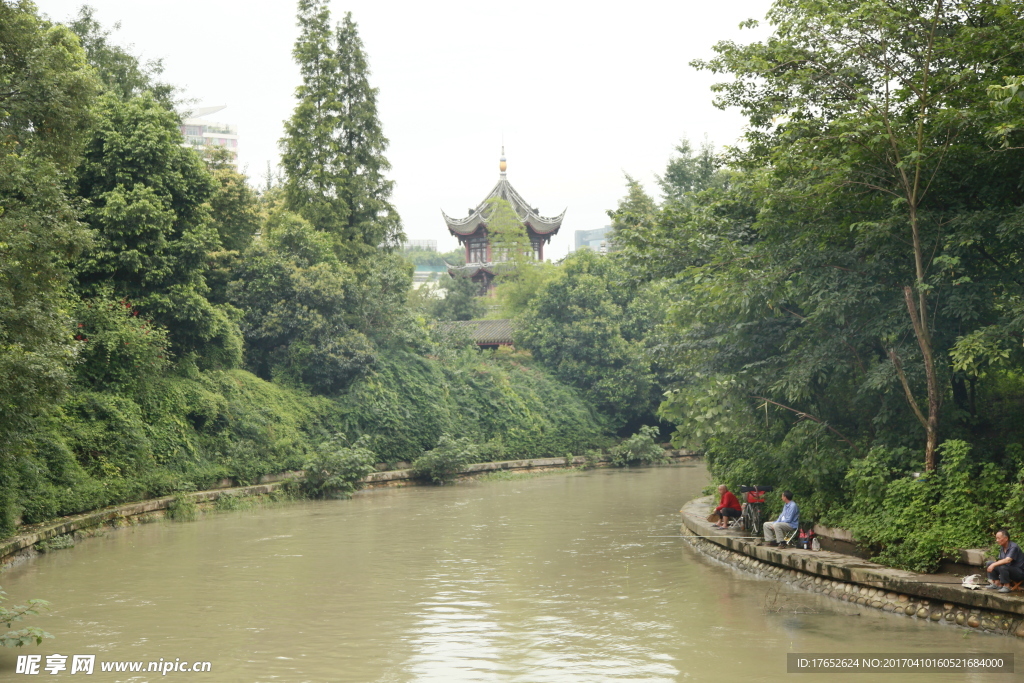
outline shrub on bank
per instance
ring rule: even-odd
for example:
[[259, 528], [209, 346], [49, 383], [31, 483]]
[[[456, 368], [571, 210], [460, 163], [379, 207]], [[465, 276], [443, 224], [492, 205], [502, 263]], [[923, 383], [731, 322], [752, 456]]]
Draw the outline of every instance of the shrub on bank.
[[994, 463], [978, 463], [971, 458], [971, 446], [964, 441], [950, 440], [940, 446], [941, 463], [935, 472], [904, 475], [886, 482], [884, 474], [872, 476], [869, 472], [883, 470], [892, 453], [887, 449], [875, 449], [847, 475], [854, 489], [850, 511], [841, 519], [852, 530], [858, 542], [876, 553], [875, 559], [887, 565], [922, 572], [934, 572], [942, 559], [956, 557], [959, 548], [990, 547], [995, 529], [1006, 524], [1012, 533], [1024, 531], [1018, 515], [1007, 515], [1006, 505], [1007, 481]]
[[609, 449], [612, 464], [616, 466], [662, 464], [668, 463], [672, 460], [656, 440], [660, 431], [655, 427], [643, 425], [638, 432]]
[[451, 482], [459, 472], [463, 470], [469, 465], [479, 461], [480, 449], [466, 437], [456, 439], [447, 434], [441, 436], [437, 447], [414, 460], [412, 469], [416, 476], [430, 480], [434, 483], [441, 485]]
[[300, 489], [305, 495], [315, 498], [335, 497], [348, 498], [360, 487], [359, 480], [373, 472], [378, 458], [368, 446], [370, 440], [366, 434], [350, 446], [344, 436], [339, 434], [320, 445], [304, 466], [304, 477], [301, 482]]

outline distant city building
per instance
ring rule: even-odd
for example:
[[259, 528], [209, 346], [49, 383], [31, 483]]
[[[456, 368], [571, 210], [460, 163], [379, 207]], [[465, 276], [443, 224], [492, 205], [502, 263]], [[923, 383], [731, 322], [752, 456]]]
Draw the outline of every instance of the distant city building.
[[237, 127], [233, 125], [212, 121], [205, 118], [226, 108], [226, 105], [199, 108], [187, 113], [180, 127], [186, 146], [196, 150], [201, 153], [213, 147], [220, 147], [229, 151], [231, 162], [237, 166], [238, 142], [238, 136]]
[[509, 203], [519, 220], [525, 227], [532, 246], [534, 258], [542, 262], [544, 246], [560, 228], [565, 212], [555, 217], [541, 217], [537, 209], [530, 206], [509, 183], [506, 176], [507, 165], [503, 150], [499, 165], [500, 175], [498, 183], [477, 207], [471, 210], [466, 218], [454, 219], [441, 211], [450, 233], [456, 237], [465, 248], [465, 266], [448, 268], [451, 277], [468, 277], [480, 285], [482, 294], [492, 291], [496, 266], [508, 260], [508, 255], [492, 252], [487, 225], [492, 210], [489, 201], [498, 197]]
[[415, 264], [412, 285], [415, 289], [425, 285], [435, 289], [441, 275], [446, 272], [447, 268], [441, 256], [437, 254], [437, 240], [407, 240], [404, 245], [404, 252], [411, 255], [415, 252], [430, 252], [436, 256], [428, 257], [428, 262], [423, 262], [422, 254], [413, 259]]
[[412, 287], [416, 289], [422, 286], [428, 286], [432, 288], [436, 288], [440, 277], [447, 269], [443, 266], [426, 265], [420, 264], [415, 266], [412, 283]]
[[607, 253], [610, 249], [611, 242], [610, 237], [612, 230], [612, 226], [606, 226], [602, 228], [590, 230], [579, 230], [575, 231], [575, 250], [587, 249], [601, 253]]

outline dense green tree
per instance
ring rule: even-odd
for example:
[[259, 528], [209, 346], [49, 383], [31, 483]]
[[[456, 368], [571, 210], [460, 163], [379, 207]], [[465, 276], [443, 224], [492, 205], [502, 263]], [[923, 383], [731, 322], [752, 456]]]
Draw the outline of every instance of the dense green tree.
[[678, 271], [678, 262], [665, 263], [664, 259], [651, 259], [652, 254], [662, 251], [666, 258], [677, 257], [682, 250], [678, 248], [676, 226], [666, 224], [661, 215], [661, 210], [654, 199], [648, 195], [640, 182], [627, 175], [627, 195], [619, 201], [617, 209], [607, 211], [613, 230], [613, 239], [620, 250], [622, 258], [647, 279], [658, 277], [669, 277]]
[[638, 290], [626, 271], [615, 259], [586, 250], [577, 252], [566, 259], [557, 274], [542, 288], [520, 320], [517, 330], [517, 345], [527, 349], [562, 381], [578, 388], [599, 412], [605, 415], [616, 430], [634, 431], [639, 422], [650, 420], [659, 395], [655, 374], [645, 348], [645, 339], [661, 318], [660, 306], [647, 304], [657, 294], [650, 289]]
[[83, 134], [90, 122], [88, 109], [97, 87], [96, 80], [74, 35], [64, 27], [52, 24], [38, 17], [35, 3], [25, 0], [0, 4], [0, 40], [3, 46], [3, 60], [0, 64], [0, 117], [0, 129], [6, 149], [4, 155], [15, 154], [22, 158], [32, 155], [48, 159], [64, 172], [76, 163], [81, 149]]
[[456, 277], [442, 276], [439, 286], [439, 298], [434, 299], [430, 308], [431, 315], [438, 320], [445, 321], [464, 321], [482, 318], [486, 312], [486, 307], [481, 292], [481, 286], [468, 278], [456, 275]]
[[504, 273], [496, 280], [494, 298], [498, 307], [493, 316], [500, 318], [514, 318], [524, 314], [533, 300], [541, 294], [545, 285], [558, 274], [559, 266], [546, 262], [533, 262], [524, 263], [519, 267]]
[[174, 351], [179, 354], [200, 353], [210, 364], [232, 366], [240, 361], [241, 346], [236, 324], [231, 320], [229, 311], [210, 303], [205, 275], [209, 253], [220, 248], [218, 235], [210, 223], [208, 201], [215, 191], [213, 182], [198, 154], [182, 145], [176, 116], [148, 94], [128, 100], [107, 93], [99, 101], [99, 119], [85, 152], [85, 159], [79, 171], [79, 193], [90, 203], [85, 217], [95, 232], [95, 241], [76, 268], [80, 289], [87, 294], [109, 284], [114, 293], [169, 330]]
[[228, 289], [230, 301], [244, 312], [243, 331], [247, 344], [247, 364], [259, 376], [308, 386], [321, 393], [337, 393], [375, 361], [375, 348], [365, 334], [353, 328], [352, 311], [358, 298], [359, 285], [352, 269], [338, 259], [333, 250], [330, 236], [314, 229], [301, 217], [286, 211], [279, 211], [268, 220], [263, 237], [246, 252]]
[[699, 150], [695, 154], [692, 144], [685, 136], [676, 147], [677, 156], [671, 158], [663, 175], [658, 177], [658, 183], [666, 201], [682, 201], [689, 196], [712, 187], [717, 180], [720, 161], [715, 157], [713, 145], [706, 139], [701, 145]]
[[300, 33], [293, 51], [303, 81], [296, 91], [298, 103], [292, 117], [285, 124], [285, 136], [281, 141], [286, 207], [311, 223], [315, 228], [331, 234], [336, 254], [352, 264], [374, 253], [378, 247], [394, 247], [402, 240], [400, 219], [390, 200], [393, 183], [384, 176], [391, 167], [384, 155], [388, 144], [377, 115], [376, 102], [377, 90], [368, 84], [369, 69], [357, 28], [350, 13], [331, 31], [329, 5], [323, 0], [300, 0], [298, 10]]
[[20, 444], [22, 438], [40, 416], [51, 410], [67, 383], [77, 344], [73, 341], [69, 317], [68, 264], [88, 242], [86, 230], [78, 221], [77, 207], [66, 191], [69, 175], [78, 161], [97, 83], [73, 34], [65, 28], [40, 19], [32, 2], [0, 2], [0, 397], [0, 533], [10, 530], [16, 513]]
[[[644, 280], [673, 279], [683, 277], [687, 268], [708, 263], [724, 244], [748, 244], [753, 236], [749, 228], [757, 214], [749, 197], [730, 188], [737, 176], [734, 171], [719, 170], [711, 187], [695, 192], [683, 192], [659, 205], [634, 178], [627, 176], [627, 193], [615, 209], [608, 212], [614, 231], [612, 238], [617, 248], [616, 256], [626, 263], [635, 276]], [[670, 166], [677, 162], [677, 158], [669, 162]]]
[[73, 311], [77, 324], [75, 337], [80, 347], [75, 372], [80, 384], [99, 391], [119, 392], [131, 396], [138, 395], [160, 378], [170, 361], [168, 334], [165, 329], [146, 320], [126, 301], [115, 296], [110, 285], [104, 285], [94, 296], [78, 302]]
[[249, 364], [261, 377], [274, 377], [307, 386], [320, 393], [337, 394], [373, 365], [382, 347], [420, 344], [425, 336], [406, 306], [412, 271], [407, 261], [389, 252], [402, 238], [398, 216], [389, 200], [393, 184], [383, 176], [390, 167], [383, 153], [387, 145], [376, 112], [376, 90], [368, 84], [368, 68], [356, 27], [349, 14], [332, 30], [327, 4], [318, 0], [300, 0], [298, 14], [300, 33], [293, 52], [303, 79], [297, 91], [298, 103], [281, 142], [284, 177], [280, 206], [270, 206], [262, 240], [253, 244], [243, 257], [228, 288], [228, 298], [245, 313], [244, 333], [249, 343]]
[[353, 309], [353, 325], [366, 334], [380, 347], [399, 347], [409, 350], [425, 351], [425, 334], [408, 305], [413, 276], [413, 267], [398, 253], [382, 253], [359, 269], [359, 285], [357, 302]]
[[1023, 397], [1020, 307], [1024, 154], [1014, 148], [1016, 93], [1011, 87], [1024, 59], [1015, 42], [1024, 21], [1024, 11], [1014, 3], [924, 1], [870, 2], [781, 0], [772, 7], [773, 36], [751, 45], [719, 44], [717, 58], [700, 65], [735, 79], [717, 86], [720, 106], [740, 106], [750, 123], [741, 148], [729, 150], [709, 187], [680, 192], [659, 205], [634, 182], [613, 216], [622, 257], [646, 279], [663, 281], [671, 291], [669, 321], [655, 339], [659, 363], [672, 369], [660, 414], [677, 425], [676, 443], [702, 447], [714, 476], [730, 485], [756, 482], [794, 489], [808, 517], [850, 527], [885, 563], [928, 569], [958, 546], [985, 543], [995, 527], [1012, 522], [1024, 496], [1020, 481], [1020, 417], [1005, 409]]
[[944, 348], [950, 343], [937, 336], [944, 325], [933, 317], [946, 315], [965, 323], [977, 314], [958, 315], [949, 301], [961, 298], [952, 288], [944, 298], [938, 289], [953, 286], [970, 259], [983, 259], [984, 238], [1021, 202], [1018, 159], [987, 148], [990, 131], [986, 89], [1019, 72], [1022, 58], [1016, 37], [1024, 26], [1024, 10], [1019, 5], [981, 0], [954, 3], [947, 0], [853, 1], [778, 0], [767, 15], [776, 28], [771, 39], [744, 46], [720, 42], [716, 59], [696, 65], [736, 79], [717, 86], [720, 106], [738, 106], [749, 119], [748, 148], [736, 162], [757, 170], [758, 200], [765, 208], [758, 220], [760, 234], [769, 240], [784, 240], [803, 263], [836, 248], [861, 261], [883, 265], [889, 288], [903, 309], [901, 318], [917, 348], [903, 346], [904, 331], [889, 324], [879, 338], [909, 405], [924, 430], [926, 467], [934, 470], [940, 434], [940, 413], [945, 393]]
[[246, 176], [238, 172], [230, 162], [229, 152], [225, 149], [217, 147], [207, 151], [206, 162], [214, 183], [214, 191], [209, 200], [209, 207], [212, 227], [216, 230], [220, 243], [220, 249], [208, 253], [208, 269], [205, 277], [210, 290], [207, 298], [213, 303], [220, 304], [227, 302], [227, 286], [234, 276], [234, 270], [243, 254], [261, 228], [264, 218], [262, 204], [271, 205], [271, 197], [261, 198], [251, 187]]
[[1004, 76], [1004, 84], [994, 84], [989, 86], [989, 94], [993, 99], [997, 112], [992, 132], [994, 138], [998, 139], [1004, 149], [1020, 148], [1021, 142], [1021, 134], [1024, 130], [1024, 79], [1024, 75]]
[[209, 150], [206, 160], [208, 168], [214, 182], [214, 190], [209, 199], [211, 222], [219, 237], [221, 247], [226, 250], [240, 252], [245, 250], [261, 227], [262, 219], [258, 194], [251, 187], [246, 176], [236, 170], [226, 149], [217, 147]]

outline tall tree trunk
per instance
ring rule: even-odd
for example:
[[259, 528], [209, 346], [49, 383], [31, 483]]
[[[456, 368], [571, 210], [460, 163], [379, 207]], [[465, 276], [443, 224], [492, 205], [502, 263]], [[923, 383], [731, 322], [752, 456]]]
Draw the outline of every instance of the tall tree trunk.
[[[911, 179], [901, 172], [901, 177], [906, 191], [914, 254], [917, 299], [915, 303], [914, 288], [904, 286], [904, 296], [915, 334], [924, 359], [927, 390], [928, 414], [924, 422], [926, 436], [925, 469], [929, 471], [936, 469], [936, 451], [938, 440], [938, 423], [941, 394], [935, 368], [932, 341], [928, 317], [927, 290], [925, 279], [925, 259], [921, 240], [918, 210], [926, 189], [922, 189], [923, 154], [926, 142], [924, 124], [933, 104], [928, 92], [928, 85], [936, 28], [944, 10], [945, 0], [935, 0], [933, 18], [923, 65], [916, 126], [916, 153], [913, 163], [914, 172]], [[910, 394], [904, 377], [904, 389]]]
[[[921, 350], [925, 365], [928, 403], [927, 407], [928, 411], [927, 418], [923, 421], [926, 433], [925, 470], [934, 470], [936, 466], [935, 454], [938, 441], [938, 425], [939, 409], [941, 404], [938, 380], [935, 369], [931, 338], [927, 324], [924, 292], [918, 292], [923, 305], [919, 310], [915, 300], [913, 290], [910, 286], [904, 286], [904, 297], [919, 346]], [[909, 389], [904, 380], [904, 385], [909, 397]], [[923, 416], [918, 412], [919, 419]]]

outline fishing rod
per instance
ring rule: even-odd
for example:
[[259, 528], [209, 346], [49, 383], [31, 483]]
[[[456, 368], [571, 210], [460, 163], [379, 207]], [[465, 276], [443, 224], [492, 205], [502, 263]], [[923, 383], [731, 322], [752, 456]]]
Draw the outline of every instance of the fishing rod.
[[[668, 535], [664, 536], [658, 535], [648, 536], [648, 538], [709, 538], [701, 535]], [[740, 537], [734, 536], [728, 536], [724, 538], [728, 538], [742, 540], [757, 539], [762, 538], [759, 536]]]

